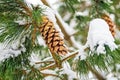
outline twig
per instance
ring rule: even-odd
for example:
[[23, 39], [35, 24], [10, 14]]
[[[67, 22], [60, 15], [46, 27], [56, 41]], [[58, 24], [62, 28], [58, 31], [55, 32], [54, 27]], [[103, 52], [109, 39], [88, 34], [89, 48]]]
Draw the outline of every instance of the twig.
[[40, 71], [48, 69], [51, 69], [57, 67], [56, 64], [51, 64], [53, 65], [49, 65], [45, 67], [41, 68], [40, 67]]
[[47, 63], [52, 64], [50, 63], [54, 63], [54, 61], [44, 61], [40, 62], [36, 62], [35, 64]]
[[58, 58], [60, 58], [57, 54], [52, 51], [50, 51], [55, 62], [56, 66], [56, 67], [61, 68], [62, 68], [62, 66], [61, 63], [62, 65], [61, 59]]
[[62, 62], [63, 62], [70, 59], [74, 57], [79, 53], [77, 52], [73, 54], [63, 59], [62, 58]]

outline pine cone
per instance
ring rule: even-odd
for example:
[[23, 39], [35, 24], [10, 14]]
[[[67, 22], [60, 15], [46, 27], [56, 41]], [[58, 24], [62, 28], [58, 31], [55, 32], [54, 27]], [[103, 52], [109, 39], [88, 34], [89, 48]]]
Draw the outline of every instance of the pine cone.
[[53, 23], [45, 16], [42, 17], [43, 22], [39, 29], [40, 29], [40, 31], [43, 37], [51, 52], [58, 53], [59, 55], [63, 55], [67, 54], [68, 50], [67, 49], [64, 45], [63, 39], [61, 38], [59, 33], [55, 28]]
[[111, 19], [108, 15], [104, 14], [102, 17], [107, 23], [109, 25], [109, 29], [113, 37], [115, 36], [115, 29], [114, 24]]

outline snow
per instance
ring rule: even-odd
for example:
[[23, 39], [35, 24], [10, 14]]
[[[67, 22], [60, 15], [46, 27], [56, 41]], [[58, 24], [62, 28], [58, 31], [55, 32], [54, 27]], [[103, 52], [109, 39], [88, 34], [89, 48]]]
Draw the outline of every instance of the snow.
[[20, 25], [25, 25], [27, 23], [25, 19], [21, 20], [14, 21]]
[[[24, 33], [24, 31], [21, 33], [19, 38], [15, 39], [9, 43], [9, 40], [5, 41], [4, 43], [0, 43], [0, 52], [2, 52], [0, 53], [0, 62], [3, 62], [6, 59], [11, 57], [16, 57], [21, 54], [21, 52], [25, 52], [26, 50], [25, 46], [23, 45], [25, 41], [25, 38], [29, 35], [25, 33], [28, 33], [28, 31], [27, 31]], [[26, 34], [26, 35], [25, 34]], [[8, 35], [9, 36], [9, 35]], [[9, 43], [9, 44], [8, 43]]]
[[117, 28], [115, 31], [116, 33], [115, 37], [119, 39], [120, 39], [120, 32]]
[[36, 37], [38, 38], [37, 39], [40, 46], [41, 45], [45, 47], [46, 47], [45, 41], [43, 39], [40, 35]]
[[45, 80], [60, 80], [56, 77], [52, 76], [48, 76], [43, 79]]
[[56, 16], [58, 17], [60, 22], [61, 22], [64, 27], [65, 30], [67, 34], [71, 36], [72, 35], [76, 32], [73, 28], [71, 28], [68, 24], [64, 22], [58, 12], [55, 12]]
[[118, 80], [118, 78], [114, 76], [114, 74], [113, 73], [109, 73], [106, 77], [107, 79], [105, 80]]
[[80, 49], [82, 46], [81, 47], [80, 43], [77, 42], [73, 36], [70, 37], [70, 38], [74, 47]]
[[73, 35], [76, 31], [72, 28], [66, 23], [64, 22], [58, 12], [54, 13], [56, 14], [56, 16], [59, 20], [63, 26], [64, 29], [66, 33], [70, 36], [70, 40], [71, 40], [74, 47], [79, 49], [81, 47], [80, 42], [79, 44], [76, 40], [75, 42], [75, 37], [74, 39]]
[[[48, 80], [59, 80], [58, 76], [57, 78], [58, 73], [57, 75], [56, 70], [52, 70], [46, 69], [47, 70], [42, 70], [41, 73], [46, 74], [53, 74], [51, 75], [47, 76], [43, 79]], [[52, 76], [52, 75], [56, 75], [57, 76]]]
[[88, 10], [83, 11], [85, 12], [77, 12], [76, 11], [75, 16], [88, 16], [89, 13]]
[[21, 46], [18, 50], [18, 45], [15, 43], [10, 46], [5, 48], [3, 44], [0, 45], [1, 49], [0, 47], [0, 53], [1, 51], [0, 56], [0, 62], [2, 62], [6, 59], [12, 57], [16, 57], [22, 53], [20, 52], [25, 52], [26, 50], [26, 48], [21, 44], [20, 43]]
[[48, 70], [43, 70], [40, 72], [47, 74], [52, 74], [56, 75], [56, 72], [52, 70], [50, 70], [46, 69]]
[[17, 51], [10, 49], [6, 49], [4, 50], [0, 50], [0, 62], [2, 62], [6, 59], [10, 57], [17, 57], [20, 53], [21, 55], [21, 51], [19, 50], [15, 50]]
[[39, 69], [41, 64], [36, 64], [36, 62], [40, 62], [41, 60], [39, 56], [39, 54], [32, 53], [30, 57], [28, 58], [30, 62], [30, 65], [36, 67], [34, 68]]
[[31, 9], [31, 5], [34, 5], [32, 6], [36, 7], [40, 5], [42, 5], [44, 4], [40, 1], [42, 0], [24, 0]]
[[75, 60], [80, 59], [81, 60], [85, 60], [87, 58], [87, 54], [85, 53], [83, 48], [82, 48], [78, 50], [78, 55], [75, 55], [77, 56], [73, 59]]
[[10, 43], [12, 44], [8, 44], [8, 42], [2, 43], [0, 45], [0, 53], [1, 51], [0, 56], [0, 62], [2, 62], [6, 59], [12, 57], [16, 57], [22, 53], [20, 52], [25, 52], [26, 50], [26, 49], [23, 44], [23, 42], [26, 40], [23, 38], [22, 37], [21, 42], [19, 39], [15, 40], [12, 42]]
[[[26, 4], [31, 5], [35, 6], [34, 7], [38, 6], [42, 8], [43, 10], [44, 8], [43, 14], [47, 16], [51, 22], [52, 21], [54, 23], [56, 23], [56, 20], [54, 10], [53, 10], [47, 6], [42, 3], [41, 0], [25, 0]], [[29, 7], [30, 7], [30, 6], [29, 5]]]
[[117, 47], [118, 46], [114, 43], [114, 39], [110, 31], [109, 32], [109, 27], [107, 23], [102, 19], [96, 18], [98, 19], [95, 19], [90, 22], [88, 34], [87, 41], [85, 46], [87, 47], [91, 47], [90, 48], [91, 51], [95, 51], [95, 47], [98, 46], [96, 50], [96, 51], [98, 54], [99, 55], [100, 53], [104, 53], [102, 54], [106, 53], [104, 45], [108, 45], [109, 47], [112, 51], [116, 49]]
[[77, 79], [77, 75], [73, 70], [72, 71], [68, 62], [64, 62], [62, 65], [63, 67], [61, 72], [59, 73], [62, 74], [67, 74], [68, 76], [68, 80], [72, 80]]

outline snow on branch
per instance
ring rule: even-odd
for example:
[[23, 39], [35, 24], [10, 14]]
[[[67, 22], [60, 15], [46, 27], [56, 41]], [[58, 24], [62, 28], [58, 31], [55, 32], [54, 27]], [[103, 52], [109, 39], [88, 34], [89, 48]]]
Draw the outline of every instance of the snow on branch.
[[[26, 49], [24, 45], [24, 43], [27, 36], [28, 38], [28, 34], [25, 34], [29, 31], [26, 31], [26, 33], [22, 32], [22, 35], [21, 33], [19, 38], [15, 40], [10, 43], [7, 43], [10, 41], [5, 41], [5, 42], [0, 44], [0, 53], [1, 51], [0, 56], [0, 62], [4, 62], [5, 59], [12, 57], [16, 57], [21, 54], [21, 53], [26, 51]], [[23, 35], [24, 35], [24, 36], [23, 37]]]
[[1, 62], [10, 57], [17, 57], [20, 53], [21, 55], [21, 51], [19, 50], [13, 51], [15, 50], [10, 49], [6, 49], [4, 50], [0, 50], [1, 54], [0, 52], [0, 62]]
[[62, 65], [63, 67], [61, 73], [60, 71], [61, 76], [63, 74], [67, 74], [68, 78], [68, 80], [72, 80], [77, 79], [77, 75], [76, 72], [74, 72], [71, 68], [69, 63], [68, 62], [64, 62]]
[[[26, 3], [31, 8], [33, 6], [36, 7], [40, 5], [43, 5], [43, 3], [41, 2], [41, 0], [24, 0]], [[33, 5], [31, 6], [31, 5]]]
[[80, 50], [79, 48], [78, 53], [74, 59], [75, 60], [80, 59], [81, 60], [85, 60], [87, 57], [86, 51], [85, 53], [83, 48], [81, 49]]
[[117, 47], [118, 46], [114, 43], [114, 39], [110, 31], [109, 32], [109, 27], [107, 23], [102, 19], [96, 18], [98, 19], [95, 19], [90, 22], [88, 35], [86, 45], [84, 46], [89, 47], [90, 47], [91, 52], [92, 51], [96, 51], [98, 54], [102, 53], [106, 53], [105, 48], [104, 46], [107, 45], [111, 50], [112, 51], [116, 49]]
[[3, 48], [0, 49], [0, 53], [1, 51], [0, 56], [0, 62], [4, 62], [5, 59], [12, 57], [16, 57], [22, 53], [20, 52], [25, 52], [26, 50], [26, 48], [21, 44], [20, 43], [21, 46], [18, 50], [17, 46], [18, 48], [17, 42], [13, 44], [9, 47], [5, 48], [2, 46], [4, 45], [0, 45], [0, 47], [3, 47]]
[[36, 69], [40, 69], [38, 68], [42, 65], [39, 64], [37, 64], [35, 63], [41, 61], [41, 60], [39, 56], [39, 54], [32, 53], [30, 57], [28, 57], [29, 61], [30, 61], [30, 65], [35, 67]]

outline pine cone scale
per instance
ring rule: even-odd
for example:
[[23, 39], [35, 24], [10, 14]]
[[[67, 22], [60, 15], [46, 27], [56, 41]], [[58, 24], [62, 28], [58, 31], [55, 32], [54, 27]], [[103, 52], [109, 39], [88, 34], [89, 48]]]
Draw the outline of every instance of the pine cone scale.
[[43, 18], [43, 24], [41, 24], [40, 28], [39, 26], [40, 30], [40, 31], [43, 37], [51, 52], [58, 53], [59, 55], [63, 55], [67, 54], [68, 51], [64, 44], [64, 42], [62, 38], [61, 38], [59, 33], [55, 28], [53, 22], [52, 22], [45, 16], [43, 16], [42, 20]]

